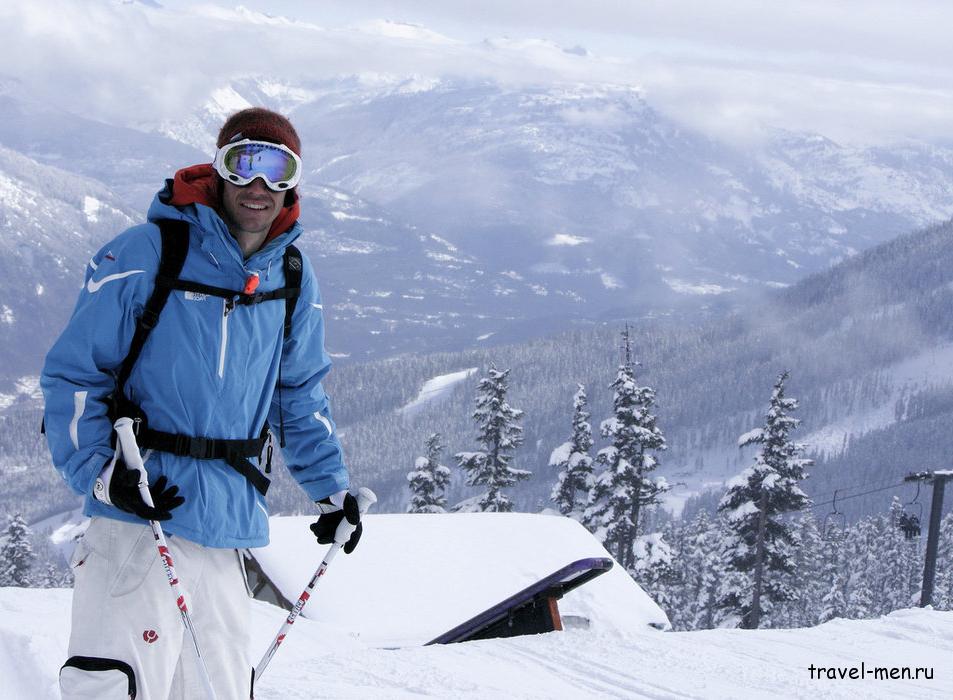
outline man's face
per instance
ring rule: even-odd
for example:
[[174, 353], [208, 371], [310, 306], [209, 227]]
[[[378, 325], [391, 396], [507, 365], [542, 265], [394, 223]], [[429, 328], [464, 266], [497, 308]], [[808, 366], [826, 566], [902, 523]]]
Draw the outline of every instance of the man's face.
[[222, 204], [227, 224], [233, 233], [260, 234], [267, 234], [282, 208], [286, 192], [276, 192], [269, 189], [259, 177], [246, 186], [239, 186], [224, 181]]

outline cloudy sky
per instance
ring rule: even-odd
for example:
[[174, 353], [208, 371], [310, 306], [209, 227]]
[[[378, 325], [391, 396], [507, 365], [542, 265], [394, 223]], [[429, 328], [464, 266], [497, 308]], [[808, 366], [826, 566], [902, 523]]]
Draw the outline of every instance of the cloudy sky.
[[611, 82], [641, 86], [648, 102], [694, 127], [732, 139], [755, 138], [763, 126], [817, 131], [841, 141], [874, 142], [910, 138], [953, 143], [953, 3], [925, 0], [756, 1], [752, 0], [470, 0], [342, 1], [243, 0], [243, 4], [163, 0], [158, 4], [112, 0], [44, 0], [33, 3], [4, 3], [0, 11], [0, 73], [15, 78], [39, 96], [113, 122], [147, 123], [199, 105], [209, 91], [230, 78], [255, 73], [298, 78], [373, 72], [487, 78], [508, 82]]

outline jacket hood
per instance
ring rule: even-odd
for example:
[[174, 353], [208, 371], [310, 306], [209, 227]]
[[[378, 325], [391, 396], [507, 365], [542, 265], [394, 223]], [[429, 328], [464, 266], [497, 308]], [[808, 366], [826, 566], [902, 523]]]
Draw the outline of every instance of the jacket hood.
[[[207, 208], [221, 220], [221, 203], [219, 193], [220, 179], [211, 164], [200, 164], [181, 169], [176, 172], [173, 180], [167, 180], [165, 189], [158, 194], [149, 211], [148, 218], [152, 220], [163, 218], [191, 218], [179, 216], [171, 216], [169, 209], [175, 209], [183, 213], [190, 205], [194, 205], [199, 216], [197, 223], [201, 223], [203, 213], [198, 207]], [[293, 198], [291, 205], [282, 208], [272, 225], [261, 247], [293, 228], [300, 214], [299, 198], [296, 191], [290, 191]]]

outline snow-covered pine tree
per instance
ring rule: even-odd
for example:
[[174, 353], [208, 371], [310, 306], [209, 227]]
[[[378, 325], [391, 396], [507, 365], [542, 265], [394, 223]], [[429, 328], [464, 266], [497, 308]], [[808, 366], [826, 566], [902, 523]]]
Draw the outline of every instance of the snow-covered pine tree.
[[647, 535], [638, 536], [634, 545], [634, 556], [631, 574], [640, 585], [665, 611], [671, 609], [675, 601], [673, 591], [677, 578], [677, 573], [671, 548], [661, 532], [654, 532]]
[[659, 503], [668, 486], [664, 479], [649, 477], [659, 464], [653, 453], [666, 449], [665, 437], [656, 425], [656, 417], [652, 412], [656, 393], [652, 387], [641, 387], [636, 384], [629, 346], [628, 327], [623, 333], [624, 355], [615, 380], [609, 387], [614, 390], [614, 416], [602, 422], [600, 427], [602, 436], [611, 440], [611, 446], [598, 450], [596, 461], [605, 468], [594, 480], [589, 495], [584, 521], [625, 569], [631, 572], [634, 562], [634, 545], [638, 535], [640, 514], [644, 507]]
[[415, 461], [415, 469], [408, 473], [407, 477], [412, 495], [407, 513], [446, 513], [446, 498], [445, 493], [450, 481], [450, 469], [440, 463], [440, 456], [444, 448], [441, 444], [441, 437], [439, 433], [431, 433], [426, 442], [427, 453], [425, 457], [418, 457]]
[[793, 628], [813, 625], [822, 599], [826, 591], [821, 589], [820, 577], [821, 567], [821, 549], [824, 541], [812, 512], [808, 511], [795, 520], [797, 547], [795, 553], [795, 571], [789, 582], [790, 586], [797, 592], [797, 598], [780, 605], [773, 615], [771, 621], [771, 627]]
[[39, 587], [44, 588], [54, 588], [59, 586], [62, 577], [51, 563], [47, 563], [46, 569], [43, 575], [39, 580]]
[[797, 595], [785, 581], [785, 575], [792, 575], [795, 570], [793, 551], [796, 541], [791, 525], [777, 516], [781, 514], [802, 509], [811, 503], [798, 484], [807, 476], [804, 469], [814, 461], [799, 456], [805, 447], [792, 441], [788, 435], [800, 422], [789, 414], [799, 406], [796, 400], [784, 397], [784, 384], [790, 374], [786, 371], [780, 374], [774, 385], [770, 405], [763, 427], [750, 431], [739, 438], [739, 447], [755, 444], [762, 445], [754, 464], [728, 483], [728, 489], [717, 508], [726, 515], [734, 539], [728, 551], [728, 567], [751, 578], [751, 587], [735, 586], [724, 594], [720, 606], [741, 616], [742, 626], [752, 625], [752, 595], [756, 584], [757, 544], [762, 502], [765, 506], [764, 553], [762, 584], [762, 608], [767, 609], [770, 605], [795, 599]]
[[[936, 575], [933, 602], [934, 608], [940, 610], [953, 610], [953, 564], [938, 568]], [[941, 522], [937, 560], [941, 562], [953, 563], [953, 513], [949, 513]]]
[[834, 539], [827, 539], [822, 547], [822, 566], [820, 577], [825, 591], [821, 598], [817, 618], [818, 624], [837, 618], [846, 617], [848, 607], [846, 597], [846, 591], [848, 579], [847, 564], [844, 560], [844, 550], [841, 541]]
[[480, 380], [477, 391], [476, 408], [472, 416], [479, 425], [478, 439], [485, 451], [456, 453], [457, 465], [466, 472], [468, 486], [485, 486], [488, 490], [476, 499], [470, 499], [478, 511], [503, 512], [512, 512], [513, 504], [501, 490], [529, 477], [531, 472], [511, 467], [512, 452], [521, 445], [523, 440], [522, 428], [517, 422], [524, 413], [510, 406], [506, 401], [509, 369], [501, 371], [491, 364], [488, 375]]
[[557, 480], [550, 497], [562, 514], [581, 520], [593, 479], [593, 461], [589, 452], [593, 444], [585, 387], [579, 383], [574, 399], [574, 409], [572, 423], [572, 435], [569, 441], [554, 449], [550, 456], [549, 465], [558, 469]]
[[922, 559], [918, 550], [919, 538], [908, 540], [899, 527], [900, 516], [904, 510], [903, 502], [895, 496], [892, 500], [888, 517], [883, 519], [881, 542], [879, 559], [883, 568], [882, 589], [884, 594], [882, 614], [887, 614], [892, 611], [917, 605], [922, 581]]
[[680, 579], [684, 582], [686, 602], [684, 615], [685, 623], [681, 629], [710, 629], [715, 627], [717, 620], [717, 606], [719, 585], [723, 577], [724, 566], [721, 555], [721, 539], [724, 534], [724, 528], [710, 519], [707, 511], [701, 510], [689, 526], [688, 541], [686, 549], [686, 558], [679, 564], [682, 571]]
[[868, 517], [854, 523], [847, 530], [847, 536], [843, 544], [849, 566], [844, 593], [847, 603], [846, 617], [854, 619], [862, 619], [874, 616], [875, 598], [874, 583], [877, 579], [877, 572], [881, 565], [879, 560], [877, 528], [872, 519]]
[[892, 585], [891, 576], [896, 575], [891, 569], [892, 563], [887, 554], [887, 539], [892, 536], [894, 527], [887, 516], [886, 515], [869, 516], [854, 523], [848, 530], [849, 539], [858, 541], [857, 547], [866, 547], [870, 554], [864, 573], [868, 580], [870, 589], [873, 593], [867, 617], [873, 617], [888, 613], [894, 609], [888, 604]]
[[31, 533], [27, 524], [19, 513], [15, 513], [9, 520], [3, 534], [5, 542], [0, 551], [0, 586], [29, 587], [32, 583], [32, 578], [30, 572], [35, 555], [30, 541]]

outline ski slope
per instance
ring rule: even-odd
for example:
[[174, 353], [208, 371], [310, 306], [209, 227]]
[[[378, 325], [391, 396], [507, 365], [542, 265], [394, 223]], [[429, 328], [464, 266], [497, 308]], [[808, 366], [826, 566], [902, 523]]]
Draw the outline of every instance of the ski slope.
[[427, 380], [424, 384], [416, 398], [397, 410], [406, 416], [413, 415], [421, 410], [425, 406], [447, 398], [455, 387], [472, 375], [478, 369], [474, 367], [464, 370], [438, 376]]
[[[441, 646], [382, 649], [326, 624], [300, 617], [255, 690], [259, 700], [459, 698], [570, 698], [823, 698], [953, 698], [953, 613], [910, 609], [871, 622], [837, 620], [815, 628], [795, 630], [673, 632], [637, 631], [626, 633], [575, 629], [543, 635]], [[57, 673], [66, 656], [71, 591], [1, 588], [0, 593], [0, 696], [5, 700], [51, 700], [58, 698]], [[808, 665], [857, 667], [862, 662], [871, 665], [933, 667], [933, 680], [811, 680]], [[275, 607], [256, 601], [253, 605], [253, 657], [258, 660], [285, 616]]]
[[[953, 612], [914, 609], [898, 611], [882, 619], [863, 621], [836, 620], [816, 628], [791, 630], [662, 632], [646, 624], [658, 620], [659, 608], [618, 568], [580, 587], [559, 602], [562, 612], [590, 619], [589, 627], [535, 636], [425, 647], [419, 642], [465, 619], [470, 611], [518, 590], [528, 581], [580, 556], [607, 555], [577, 524], [560, 517], [523, 514], [457, 514], [444, 516], [368, 515], [365, 537], [355, 554], [337, 557], [257, 686], [259, 700], [434, 698], [656, 698], [953, 698]], [[70, 590], [0, 588], [0, 700], [44, 700], [58, 698], [57, 673], [65, 658], [70, 620]], [[295, 599], [326, 548], [316, 545], [305, 527], [310, 518], [273, 518], [273, 545], [255, 554]], [[931, 668], [933, 679], [898, 680], [810, 678], [809, 666], [850, 667]], [[258, 662], [287, 613], [266, 603], [253, 601], [251, 662]]]

